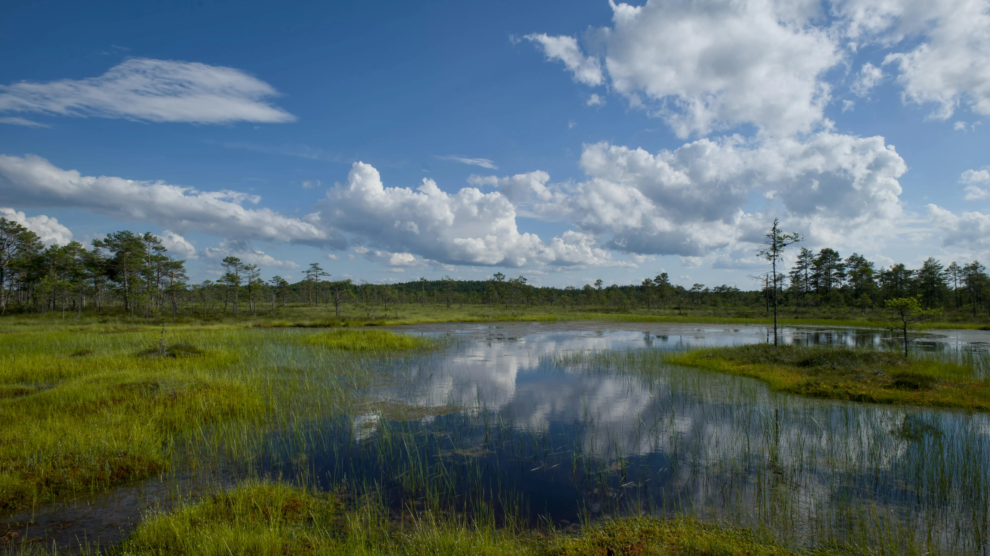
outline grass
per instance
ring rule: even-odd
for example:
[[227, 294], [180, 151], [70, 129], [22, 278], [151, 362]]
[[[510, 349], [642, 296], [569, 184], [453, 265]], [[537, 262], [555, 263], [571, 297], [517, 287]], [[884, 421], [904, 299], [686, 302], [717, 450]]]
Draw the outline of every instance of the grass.
[[420, 337], [405, 335], [383, 330], [333, 330], [325, 333], [306, 336], [304, 340], [307, 344], [318, 346], [333, 350], [365, 352], [369, 351], [374, 352], [406, 350], [424, 350], [436, 347], [439, 343], [432, 338]]
[[426, 513], [407, 515], [405, 520], [393, 520], [368, 498], [348, 507], [333, 494], [315, 494], [296, 487], [264, 482], [246, 484], [232, 491], [216, 493], [199, 502], [187, 504], [169, 513], [161, 513], [146, 519], [116, 552], [122, 554], [218, 555], [235, 554], [301, 554], [494, 555], [569, 556], [614, 555], [787, 555], [795, 553], [750, 532], [713, 526], [689, 519], [657, 519], [642, 517], [608, 520], [585, 526], [577, 535], [551, 531], [525, 531], [497, 528], [487, 519], [474, 520], [455, 516], [440, 517]]
[[[41, 321], [16, 325], [0, 338], [0, 423], [0, 463], [0, 502], [15, 509], [156, 474], [187, 503], [153, 514], [109, 553], [160, 554], [633, 554], [785, 554], [803, 546], [857, 553], [938, 552], [941, 547], [981, 550], [988, 516], [986, 447], [981, 425], [963, 414], [913, 414], [880, 406], [821, 404], [771, 394], [759, 382], [670, 365], [671, 353], [657, 350], [557, 354], [530, 362], [549, 372], [581, 372], [581, 362], [636, 361], [627, 374], [603, 372], [603, 398], [566, 398], [581, 406], [576, 437], [541, 426], [520, 428], [487, 389], [458, 389], [452, 355], [433, 350], [445, 342], [379, 330], [322, 330], [191, 324], [168, 328], [165, 358], [161, 356], [161, 329], [133, 322], [53, 324]], [[835, 379], [840, 368], [856, 381], [861, 373], [879, 387], [904, 394], [929, 394], [975, 378], [968, 364], [940, 365], [935, 360], [899, 363], [894, 354], [827, 350], [824, 363], [796, 351], [777, 364]], [[555, 530], [552, 523], [527, 521], [542, 508], [527, 506], [528, 487], [514, 477], [576, 490], [582, 529]], [[893, 515], [904, 492], [913, 498], [909, 516]], [[203, 470], [203, 481], [190, 484], [178, 472]], [[641, 407], [624, 426], [625, 405]], [[33, 550], [28, 543], [13, 545], [18, 553]], [[601, 512], [583, 504], [600, 499]], [[644, 518], [639, 512], [676, 517]], [[247, 481], [230, 491], [231, 480]], [[860, 372], [881, 369], [883, 376]]]
[[[267, 372], [248, 373], [248, 368], [270, 369], [270, 363], [254, 360], [258, 340], [267, 332], [220, 326], [216, 327], [178, 327], [169, 330], [165, 357], [161, 356], [158, 327], [44, 328], [0, 335], [0, 453], [0, 512], [17, 510], [74, 493], [101, 490], [115, 485], [162, 473], [170, 468], [174, 449], [184, 434], [203, 434], [206, 427], [233, 421], [257, 422], [275, 408]], [[293, 333], [278, 341], [287, 346], [301, 343], [312, 351], [321, 346], [339, 350], [384, 352], [422, 348], [433, 344], [431, 340], [400, 335], [385, 331], [350, 331], [326, 334]]]
[[773, 390], [810, 397], [887, 404], [907, 404], [921, 406], [990, 411], [990, 382], [979, 377], [971, 366], [951, 361], [917, 358], [908, 360], [896, 352], [828, 347], [812, 347], [785, 345], [775, 349], [769, 343], [743, 346], [704, 349], [678, 354], [669, 359], [670, 363], [759, 379], [767, 383]]
[[[667, 308], [647, 311], [641, 308], [569, 307], [538, 305], [522, 305], [507, 307], [476, 304], [456, 304], [450, 308], [439, 304], [404, 303], [390, 306], [387, 312], [379, 306], [345, 305], [338, 318], [331, 307], [297, 304], [253, 314], [243, 311], [238, 314], [211, 312], [205, 315], [195, 307], [187, 308], [175, 318], [168, 316], [151, 319], [117, 312], [97, 313], [84, 313], [79, 317], [72, 315], [63, 318], [60, 313], [38, 314], [8, 314], [0, 319], [0, 333], [50, 326], [109, 327], [145, 326], [150, 322], [166, 321], [174, 325], [228, 325], [267, 328], [340, 328], [457, 322], [556, 322], [589, 320], [619, 322], [634, 322], [763, 325], [772, 324], [772, 317], [760, 306], [686, 307], [682, 310]], [[781, 313], [780, 323], [784, 325], [883, 328], [892, 326], [878, 310], [862, 311], [852, 308], [820, 308], [813, 311], [803, 309], [799, 312], [785, 306]], [[950, 311], [943, 321], [912, 327], [912, 329], [990, 329], [990, 323], [984, 315], [975, 317], [964, 311]]]

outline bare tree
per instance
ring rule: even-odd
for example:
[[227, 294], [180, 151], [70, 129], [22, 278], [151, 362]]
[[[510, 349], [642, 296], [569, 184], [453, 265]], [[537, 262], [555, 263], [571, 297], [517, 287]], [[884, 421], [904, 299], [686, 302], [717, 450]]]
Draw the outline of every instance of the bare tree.
[[758, 256], [771, 263], [773, 282], [773, 292], [772, 296], [773, 306], [773, 322], [774, 344], [775, 350], [778, 346], [778, 312], [777, 285], [778, 275], [776, 267], [777, 263], [783, 261], [783, 252], [787, 246], [802, 241], [798, 233], [783, 233], [779, 228], [779, 221], [775, 218], [770, 232], [765, 235], [764, 248], [758, 251]]

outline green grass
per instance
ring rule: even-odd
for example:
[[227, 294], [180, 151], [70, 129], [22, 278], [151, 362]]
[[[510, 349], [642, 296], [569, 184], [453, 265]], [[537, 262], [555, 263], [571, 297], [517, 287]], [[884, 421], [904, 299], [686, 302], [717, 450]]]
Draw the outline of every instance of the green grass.
[[897, 404], [990, 411], [990, 382], [981, 379], [971, 367], [957, 362], [927, 358], [906, 359], [897, 352], [828, 347], [781, 346], [777, 349], [767, 343], [744, 346], [702, 349], [678, 354], [669, 359], [669, 363], [760, 379], [774, 390], [810, 397], [888, 404]]
[[[167, 471], [176, 445], [187, 434], [202, 434], [206, 428], [233, 421], [260, 422], [286, 392], [275, 396], [269, 382], [271, 361], [258, 361], [259, 346], [280, 344], [301, 346], [315, 357], [327, 347], [340, 352], [373, 350], [378, 355], [399, 350], [419, 349], [436, 344], [431, 340], [381, 331], [353, 331], [324, 333], [259, 331], [229, 326], [174, 327], [167, 330], [166, 355], [161, 356], [159, 327], [83, 326], [44, 326], [0, 335], [0, 513], [25, 508], [74, 493], [99, 490]], [[342, 380], [344, 370], [337, 368], [334, 380]], [[324, 373], [336, 367], [326, 364]]]
[[[176, 317], [166, 315], [149, 318], [128, 315], [120, 312], [72, 314], [63, 318], [59, 313], [40, 314], [18, 313], [0, 317], [0, 333], [43, 327], [118, 327], [145, 326], [150, 322], [166, 322], [176, 325], [236, 325], [264, 328], [324, 328], [380, 326], [453, 322], [541, 322], [546, 321], [557, 322], [590, 320], [620, 322], [634, 322], [767, 325], [772, 323], [772, 316], [760, 306], [686, 307], [682, 310], [673, 309], [613, 308], [594, 306], [551, 307], [546, 305], [520, 305], [509, 307], [474, 304], [456, 304], [449, 308], [439, 304], [404, 303], [390, 306], [386, 312], [381, 306], [344, 305], [338, 318], [331, 307], [296, 304], [270, 312], [262, 310], [254, 314], [242, 310], [239, 314], [211, 312], [205, 315], [195, 307], [188, 307]], [[846, 327], [887, 328], [891, 326], [879, 310], [862, 311], [848, 307], [840, 308], [824, 307], [813, 310], [803, 309], [799, 312], [785, 306], [781, 311], [780, 323], [784, 325]], [[912, 327], [912, 329], [990, 329], [990, 321], [982, 314], [974, 318], [969, 312], [956, 310], [948, 312], [942, 321]]]
[[433, 348], [439, 345], [438, 341], [430, 338], [405, 335], [383, 330], [333, 330], [329, 332], [306, 336], [304, 340], [307, 344], [318, 346], [333, 350], [354, 351], [370, 351], [375, 352], [405, 350], [423, 350]]
[[269, 483], [249, 483], [232, 491], [216, 493], [199, 502], [187, 504], [171, 512], [158, 514], [146, 519], [115, 553], [176, 555], [281, 554], [516, 555], [547, 556], [611, 555], [785, 555], [794, 553], [748, 531], [717, 527], [688, 519], [655, 519], [643, 517], [607, 520], [588, 525], [578, 534], [567, 534], [551, 530], [535, 531], [495, 527], [491, 520], [452, 516], [440, 517], [427, 513], [407, 514], [403, 520], [390, 519], [373, 500], [364, 499], [348, 507], [333, 494], [314, 494], [295, 487]]

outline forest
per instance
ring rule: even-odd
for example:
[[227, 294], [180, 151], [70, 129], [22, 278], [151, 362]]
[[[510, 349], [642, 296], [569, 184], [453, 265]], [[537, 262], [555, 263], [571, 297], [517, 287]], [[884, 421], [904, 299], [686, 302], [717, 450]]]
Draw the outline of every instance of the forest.
[[375, 284], [336, 279], [316, 262], [304, 270], [304, 279], [292, 284], [280, 275], [264, 281], [259, 268], [231, 255], [217, 262], [218, 279], [195, 283], [189, 280], [184, 261], [170, 254], [160, 239], [152, 233], [114, 232], [87, 247], [76, 241], [63, 245], [44, 246], [38, 236], [15, 222], [0, 217], [0, 314], [38, 313], [122, 313], [138, 316], [189, 314], [199, 316], [271, 313], [291, 305], [325, 306], [338, 316], [346, 308], [371, 312], [405, 304], [478, 305], [507, 309], [538, 306], [550, 311], [676, 311], [679, 315], [704, 310], [718, 314], [742, 310], [770, 312], [775, 287], [780, 308], [795, 316], [819, 316], [836, 312], [864, 314], [884, 307], [887, 300], [915, 296], [924, 308], [941, 308], [957, 318], [982, 319], [987, 315], [990, 283], [985, 266], [978, 261], [944, 264], [931, 256], [914, 270], [901, 263], [882, 268], [856, 252], [844, 258], [835, 249], [798, 250], [788, 273], [748, 275], [742, 280], [755, 286], [747, 291], [734, 286], [694, 284], [690, 287], [673, 284], [665, 272], [631, 285], [605, 285], [601, 279], [579, 288], [534, 286], [523, 276], [511, 278], [499, 271], [487, 280], [424, 279], [394, 284]]

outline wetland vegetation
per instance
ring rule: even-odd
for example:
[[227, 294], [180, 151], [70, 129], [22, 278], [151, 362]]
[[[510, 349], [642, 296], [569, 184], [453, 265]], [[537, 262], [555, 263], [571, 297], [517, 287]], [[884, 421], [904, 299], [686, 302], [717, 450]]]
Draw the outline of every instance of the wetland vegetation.
[[[154, 326], [82, 324], [70, 326], [23, 322], [0, 333], [0, 416], [7, 425], [0, 433], [0, 550], [15, 553], [107, 549], [115, 553], [257, 553], [722, 554], [987, 552], [990, 424], [984, 415], [892, 403], [823, 402], [789, 396], [731, 370], [715, 373], [685, 366], [680, 358], [703, 357], [718, 345], [734, 364], [796, 365], [802, 372], [825, 373], [812, 359], [819, 356], [855, 375], [860, 366], [932, 376], [931, 387], [963, 378], [983, 388], [983, 354], [920, 339], [910, 361], [903, 361], [894, 335], [875, 331], [784, 330], [784, 344], [822, 344], [817, 347], [783, 346], [778, 354], [767, 352], [765, 328], [643, 323], [440, 324], [357, 330], [200, 325]], [[933, 391], [900, 388], [906, 395]]]

